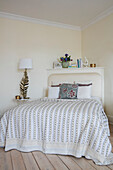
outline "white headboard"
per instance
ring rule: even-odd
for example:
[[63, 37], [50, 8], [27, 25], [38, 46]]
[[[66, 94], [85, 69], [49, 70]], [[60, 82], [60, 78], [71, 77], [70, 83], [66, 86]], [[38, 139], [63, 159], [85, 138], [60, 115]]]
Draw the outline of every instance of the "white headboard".
[[87, 68], [69, 68], [65, 69], [67, 68], [59, 69], [49, 69], [47, 70], [48, 82], [48, 86], [52, 85], [50, 84], [68, 83], [75, 83], [73, 82], [77, 83], [79, 81], [92, 81], [93, 85], [92, 86], [92, 96], [97, 96], [101, 98], [102, 100], [103, 106], [104, 104], [104, 68], [97, 67], [95, 68], [85, 67]]

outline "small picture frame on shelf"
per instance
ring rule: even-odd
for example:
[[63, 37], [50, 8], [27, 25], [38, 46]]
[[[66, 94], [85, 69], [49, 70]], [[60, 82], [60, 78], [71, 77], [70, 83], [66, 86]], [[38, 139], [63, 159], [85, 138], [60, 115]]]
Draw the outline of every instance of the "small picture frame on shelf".
[[54, 69], [61, 68], [62, 68], [62, 64], [60, 62], [56, 61], [54, 62], [53, 63], [53, 67]]

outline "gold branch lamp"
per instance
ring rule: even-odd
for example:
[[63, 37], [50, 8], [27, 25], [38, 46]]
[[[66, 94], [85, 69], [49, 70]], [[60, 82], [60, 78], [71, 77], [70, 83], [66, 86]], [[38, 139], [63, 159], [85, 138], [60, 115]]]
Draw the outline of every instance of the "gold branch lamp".
[[23, 78], [22, 79], [20, 83], [20, 93], [23, 99], [29, 99], [29, 97], [27, 97], [27, 90], [29, 86], [29, 81], [27, 73], [27, 69], [32, 69], [32, 59], [30, 58], [22, 58], [24, 59], [20, 59], [19, 65], [19, 69], [25, 69]]

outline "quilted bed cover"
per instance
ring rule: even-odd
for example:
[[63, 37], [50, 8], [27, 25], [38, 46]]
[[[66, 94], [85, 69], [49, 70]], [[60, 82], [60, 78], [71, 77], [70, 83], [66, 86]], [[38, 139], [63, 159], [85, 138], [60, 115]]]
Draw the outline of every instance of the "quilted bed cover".
[[5, 147], [5, 152], [12, 149], [16, 149], [20, 151], [27, 152], [38, 150], [44, 152], [44, 153], [55, 154], [72, 155], [79, 158], [84, 156], [88, 159], [92, 159], [96, 164], [101, 165], [107, 165], [113, 163], [113, 154], [111, 153], [112, 147], [108, 137], [110, 135], [109, 131], [108, 120], [106, 114], [105, 114], [101, 103], [94, 99], [84, 99], [68, 100], [56, 99], [52, 100], [48, 99], [40, 99], [24, 103], [13, 108], [4, 113], [3, 117], [0, 120], [0, 147]]

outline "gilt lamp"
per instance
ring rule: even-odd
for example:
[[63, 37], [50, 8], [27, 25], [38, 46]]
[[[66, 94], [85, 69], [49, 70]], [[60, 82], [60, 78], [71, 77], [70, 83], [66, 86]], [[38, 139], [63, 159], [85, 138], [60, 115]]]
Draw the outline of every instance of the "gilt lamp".
[[27, 73], [27, 69], [32, 69], [32, 59], [30, 58], [22, 58], [24, 59], [20, 59], [19, 65], [19, 69], [24, 69], [24, 75], [20, 83], [20, 93], [23, 99], [29, 99], [29, 97], [27, 97], [27, 90], [29, 86], [29, 81]]

